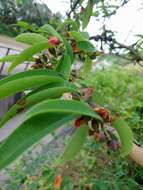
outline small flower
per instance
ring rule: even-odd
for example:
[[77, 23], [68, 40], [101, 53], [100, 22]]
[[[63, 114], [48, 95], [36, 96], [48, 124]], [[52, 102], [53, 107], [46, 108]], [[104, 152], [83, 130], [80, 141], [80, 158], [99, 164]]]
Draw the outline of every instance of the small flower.
[[117, 140], [113, 139], [109, 141], [108, 144], [109, 148], [110, 148], [114, 151], [118, 150], [120, 147], [119, 142]]
[[55, 46], [53, 45], [58, 45], [60, 42], [58, 38], [54, 36], [51, 36], [48, 40], [49, 45]]
[[60, 174], [56, 176], [54, 183], [54, 188], [56, 189], [60, 189], [62, 180], [62, 176]]

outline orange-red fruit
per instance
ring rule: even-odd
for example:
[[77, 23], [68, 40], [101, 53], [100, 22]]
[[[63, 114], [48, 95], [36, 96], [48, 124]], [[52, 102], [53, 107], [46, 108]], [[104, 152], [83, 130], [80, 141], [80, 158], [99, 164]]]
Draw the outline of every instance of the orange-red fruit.
[[54, 183], [54, 188], [56, 189], [60, 189], [62, 180], [62, 176], [60, 174], [56, 176]]
[[53, 45], [58, 45], [60, 42], [58, 38], [54, 36], [51, 36], [48, 40], [49, 45], [55, 46]]

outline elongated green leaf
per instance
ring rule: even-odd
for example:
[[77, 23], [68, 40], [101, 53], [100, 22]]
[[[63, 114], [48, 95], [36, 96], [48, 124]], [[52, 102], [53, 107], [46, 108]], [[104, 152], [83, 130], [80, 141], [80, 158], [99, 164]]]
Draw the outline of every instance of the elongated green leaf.
[[53, 87], [52, 88], [50, 84], [50, 89], [46, 84], [46, 87], [41, 88], [37, 89], [35, 93], [31, 93], [27, 95], [20, 100], [13, 106], [10, 109], [4, 116], [1, 120], [0, 123], [0, 127], [2, 127], [2, 125], [14, 116], [21, 110], [26, 109], [24, 108], [28, 109], [31, 106], [44, 100], [51, 98], [57, 98], [61, 97], [63, 93], [68, 92], [76, 92], [76, 89], [70, 86], [63, 86], [65, 85], [58, 83], [60, 84], [53, 85]]
[[77, 43], [77, 47], [81, 50], [82, 50], [86, 52], [94, 52], [95, 50], [95, 49], [92, 43], [91, 43], [87, 41], [80, 41]]
[[45, 49], [49, 48], [48, 42], [41, 42], [43, 43], [39, 43], [32, 46], [22, 51], [14, 61], [9, 68], [9, 72], [12, 70], [18, 65], [22, 63], [27, 60], [29, 60], [32, 56]]
[[90, 73], [92, 68], [92, 60], [87, 56], [84, 63], [83, 68], [83, 77], [87, 77]]
[[5, 56], [0, 59], [0, 62], [11, 62], [15, 61], [15, 60], [18, 56], [18, 54], [14, 55], [9, 55]]
[[118, 133], [120, 137], [121, 143], [121, 150], [120, 148], [121, 156], [123, 157], [128, 155], [131, 151], [133, 144], [133, 136], [132, 132], [130, 128], [125, 121], [121, 118], [120, 118], [116, 120], [113, 125], [114, 125], [114, 126]]
[[86, 41], [87, 40], [82, 33], [75, 31], [70, 31], [69, 33], [71, 37], [73, 37], [76, 42], [82, 41]]
[[69, 80], [71, 69], [71, 62], [70, 58], [68, 54], [65, 54], [59, 62], [55, 70], [60, 73], [62, 73], [66, 80]]
[[46, 24], [39, 29], [40, 32], [44, 32], [56, 37], [62, 42], [63, 42], [63, 40], [61, 36], [51, 25], [47, 24]]
[[26, 117], [29, 118], [42, 113], [58, 112], [61, 113], [68, 113], [80, 115], [84, 115], [93, 117], [101, 121], [102, 121], [101, 117], [99, 115], [92, 111], [90, 107], [86, 104], [78, 101], [72, 100], [63, 100], [56, 99], [52, 100], [46, 100], [39, 103], [34, 106], [26, 113]]
[[89, 36], [90, 37], [88, 32], [80, 32], [81, 35], [84, 36], [85, 39], [89, 40]]
[[81, 127], [77, 129], [70, 141], [65, 149], [63, 153], [60, 157], [56, 164], [61, 164], [65, 163], [65, 162], [70, 160], [74, 158], [80, 151], [85, 141], [88, 134], [88, 126], [86, 125], [82, 125]]
[[69, 42], [64, 38], [63, 38], [66, 49], [65, 53], [69, 55], [71, 60], [71, 65], [73, 63], [74, 57], [72, 48]]
[[[17, 54], [13, 54], [15, 55], [9, 55], [5, 56], [0, 59], [0, 62], [14, 62], [15, 60], [19, 55]], [[35, 59], [36, 58], [32, 57], [28, 60], [34, 62], [35, 62]]]
[[39, 115], [30, 119], [25, 122], [18, 128], [6, 139], [2, 145], [0, 145], [0, 169], [2, 169], [12, 162], [26, 150], [31, 146], [48, 134], [62, 125], [76, 117], [75, 115], [59, 113], [49, 113], [47, 114]]
[[90, 18], [92, 14], [92, 10], [93, 8], [90, 2], [88, 2], [88, 4], [84, 12], [83, 11], [82, 22], [82, 29], [85, 29], [87, 26], [90, 20]]
[[52, 82], [60, 82], [64, 81], [62, 77], [57, 73], [51, 70], [45, 70], [41, 69], [39, 70], [27, 71], [16, 74], [12, 76], [10, 76], [4, 79], [0, 80], [0, 86], [1, 90], [0, 95], [0, 99], [2, 99], [6, 97], [11, 95], [29, 88], [32, 88], [40, 86], [44, 84], [48, 84]]
[[24, 33], [22, 34], [21, 34], [16, 37], [16, 41], [23, 42], [29, 44], [34, 44], [44, 42], [48, 41], [47, 40], [45, 37], [39, 34], [35, 33]]

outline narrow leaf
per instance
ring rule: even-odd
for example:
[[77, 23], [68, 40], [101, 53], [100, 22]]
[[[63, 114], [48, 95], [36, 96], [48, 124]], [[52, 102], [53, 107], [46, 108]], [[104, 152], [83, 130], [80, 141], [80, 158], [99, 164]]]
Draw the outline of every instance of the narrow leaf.
[[14, 61], [9, 68], [9, 72], [12, 70], [18, 65], [22, 63], [27, 60], [29, 60], [32, 56], [45, 49], [49, 48], [48, 42], [41, 42], [43, 43], [39, 43], [32, 46], [22, 51]]
[[63, 40], [61, 36], [51, 25], [47, 24], [46, 24], [39, 29], [40, 32], [44, 32], [56, 37], [62, 42], [63, 42]]
[[0, 99], [2, 99], [15, 93], [20, 92], [26, 89], [32, 88], [40, 86], [44, 84], [48, 84], [52, 82], [58, 82], [63, 81], [63, 78], [57, 73], [51, 70], [47, 70], [41, 69], [39, 70], [27, 71], [16, 74], [12, 76], [7, 77], [1, 80], [0, 81], [0, 89], [1, 87]]
[[52, 98], [57, 98], [61, 97], [63, 93], [68, 92], [76, 92], [76, 89], [70, 86], [63, 86], [65, 85], [58, 83], [60, 84], [57, 84], [52, 87], [48, 88], [47, 86], [36, 90], [36, 93], [35, 91], [27, 95], [20, 100], [13, 106], [9, 109], [9, 110], [4, 116], [1, 120], [0, 123], [0, 127], [19, 112], [19, 111], [23, 110], [22, 111], [26, 108], [27, 109], [33, 105], [47, 99]]
[[73, 39], [77, 42], [82, 41], [86, 41], [87, 40], [82, 33], [75, 31], [70, 31], [69, 34], [72, 38], [75, 38]]
[[22, 34], [21, 34], [16, 37], [16, 41], [23, 42], [28, 44], [32, 44], [32, 45], [37, 43], [46, 42], [47, 40], [45, 37], [37, 33], [24, 33]]
[[74, 57], [72, 48], [69, 42], [64, 38], [63, 38], [66, 49], [65, 53], [69, 55], [71, 60], [71, 65], [73, 63]]
[[86, 139], [88, 132], [88, 126], [86, 125], [81, 125], [83, 126], [79, 126], [81, 127], [77, 129], [73, 136], [72, 136], [70, 141], [65, 149], [63, 153], [60, 157], [56, 164], [62, 164], [74, 158], [80, 151]]
[[92, 60], [87, 56], [84, 63], [83, 68], [83, 77], [87, 77], [91, 72], [92, 66]]
[[71, 69], [71, 62], [70, 58], [68, 54], [65, 54], [61, 59], [58, 64], [55, 70], [60, 73], [64, 75], [62, 76], [64, 76], [66, 80], [69, 80]]
[[52, 132], [52, 131], [56, 129], [67, 122], [72, 120], [76, 116], [74, 115], [59, 113], [49, 113], [47, 114], [39, 115], [30, 119], [25, 122], [18, 128], [5, 140], [3, 144], [0, 145], [0, 169], [2, 169], [12, 162], [26, 150], [31, 146], [37, 142], [45, 136]]
[[39, 103], [34, 106], [28, 111], [27, 110], [26, 117], [28, 118], [32, 117], [36, 115], [38, 115], [42, 113], [58, 112], [61, 113], [68, 113], [80, 115], [84, 115], [88, 116], [93, 117], [101, 121], [102, 121], [101, 117], [99, 115], [92, 111], [90, 107], [86, 104], [85, 103], [73, 100], [63, 100], [55, 99], [53, 100], [46, 100]]
[[87, 26], [90, 20], [91, 14], [92, 16], [92, 9], [93, 9], [91, 4], [88, 2], [88, 4], [84, 12], [83, 11], [82, 22], [82, 29], [85, 29]]
[[79, 48], [79, 49], [84, 51], [87, 52], [95, 52], [95, 48], [94, 48], [93, 44], [87, 41], [79, 41], [77, 44], [77, 48]]
[[121, 143], [121, 150], [120, 148], [121, 156], [123, 157], [128, 155], [131, 151], [133, 144], [133, 136], [132, 132], [130, 128], [125, 121], [121, 118], [120, 118], [116, 120], [113, 124], [118, 133], [120, 137]]
[[14, 54], [16, 55], [9, 55], [5, 56], [0, 59], [0, 62], [11, 62], [15, 61], [15, 60], [18, 56], [18, 54]]

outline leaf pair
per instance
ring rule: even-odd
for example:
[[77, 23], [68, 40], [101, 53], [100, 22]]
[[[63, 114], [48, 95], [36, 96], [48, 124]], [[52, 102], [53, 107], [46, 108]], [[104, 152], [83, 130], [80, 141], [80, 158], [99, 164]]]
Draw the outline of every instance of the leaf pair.
[[[91, 117], [93, 117], [102, 121], [100, 117], [94, 112], [85, 104], [77, 101], [69, 100], [60, 100], [56, 99], [58, 100], [47, 100], [35, 105], [31, 109], [26, 112], [24, 116], [25, 116], [23, 123], [8, 137], [0, 147], [0, 169], [1, 169], [9, 164], [19, 156], [26, 150], [31, 146], [37, 142], [39, 140], [54, 130], [67, 122], [72, 120], [74, 118], [79, 117], [79, 115], [85, 115]], [[74, 151], [74, 154], [78, 152]]]
[[20, 92], [27, 89], [33, 88], [46, 84], [57, 82], [63, 82], [64, 80], [58, 73], [51, 70], [43, 69], [38, 69], [40, 70], [35, 70], [27, 71], [16, 74], [12, 76], [10, 76], [1, 80], [0, 81], [0, 89], [1, 87], [0, 99], [2, 99], [6, 97], [14, 94], [18, 92]]

